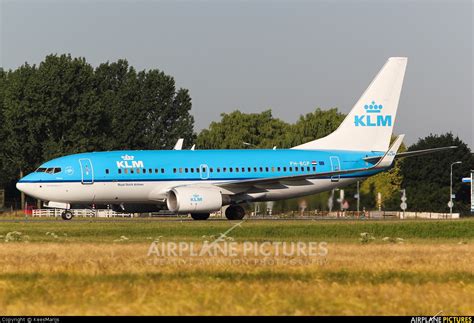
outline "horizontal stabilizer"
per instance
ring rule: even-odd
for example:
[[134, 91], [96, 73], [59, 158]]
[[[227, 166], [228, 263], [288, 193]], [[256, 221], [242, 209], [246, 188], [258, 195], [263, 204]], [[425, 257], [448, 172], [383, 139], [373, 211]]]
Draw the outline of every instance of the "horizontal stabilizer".
[[[394, 159], [409, 157], [419, 156], [427, 154], [449, 150], [457, 148], [457, 146], [446, 146], [448, 147], [443, 147], [428, 149], [412, 151], [408, 151], [399, 153], [398, 152]], [[368, 162], [375, 163], [379, 161], [382, 156], [370, 156], [372, 157], [367, 157], [363, 159]]]
[[402, 143], [405, 135], [403, 134], [398, 136], [392, 145], [382, 158], [376, 165], [377, 168], [389, 167], [391, 166], [394, 160], [398, 150]]

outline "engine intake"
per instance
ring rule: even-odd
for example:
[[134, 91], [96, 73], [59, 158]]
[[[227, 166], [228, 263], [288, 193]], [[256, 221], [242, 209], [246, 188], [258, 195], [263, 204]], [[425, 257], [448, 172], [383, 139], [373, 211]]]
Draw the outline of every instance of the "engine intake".
[[219, 190], [215, 189], [211, 189], [194, 187], [177, 187], [169, 191], [167, 197], [167, 206], [169, 210], [173, 212], [184, 213], [214, 212], [220, 210], [223, 204], [223, 197]]

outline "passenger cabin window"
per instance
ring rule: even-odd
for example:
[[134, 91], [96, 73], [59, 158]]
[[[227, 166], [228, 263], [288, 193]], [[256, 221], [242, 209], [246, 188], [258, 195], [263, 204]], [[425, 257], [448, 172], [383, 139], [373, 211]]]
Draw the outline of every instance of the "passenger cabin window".
[[109, 169], [106, 169], [105, 172], [107, 174], [109, 174]]
[[161, 168], [161, 173], [164, 173], [165, 172], [164, 168]]
[[118, 169], [118, 173], [121, 174], [122, 172], [122, 170], [120, 169]]

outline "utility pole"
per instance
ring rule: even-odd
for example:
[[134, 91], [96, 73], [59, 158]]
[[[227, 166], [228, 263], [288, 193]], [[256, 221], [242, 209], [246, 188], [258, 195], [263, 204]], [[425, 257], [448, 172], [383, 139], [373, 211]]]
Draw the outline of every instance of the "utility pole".
[[450, 215], [452, 218], [452, 209], [454, 204], [453, 202], [452, 181], [453, 165], [457, 164], [461, 164], [463, 162], [459, 161], [458, 161], [451, 163], [450, 168], [450, 199], [448, 203], [448, 207], [450, 208]]
[[360, 181], [357, 181], [357, 214], [359, 214], [360, 204], [360, 186], [359, 188]]
[[[25, 208], [25, 195], [23, 191], [21, 191], [21, 210], [24, 210]], [[20, 179], [23, 178], [23, 170], [20, 170]]]
[[401, 210], [402, 208], [403, 214], [403, 218], [405, 218], [405, 212], [407, 208], [407, 202], [406, 204], [407, 199], [406, 194], [406, 189], [402, 189], [401, 192], [402, 192], [402, 196], [401, 199], [402, 203], [400, 205]]

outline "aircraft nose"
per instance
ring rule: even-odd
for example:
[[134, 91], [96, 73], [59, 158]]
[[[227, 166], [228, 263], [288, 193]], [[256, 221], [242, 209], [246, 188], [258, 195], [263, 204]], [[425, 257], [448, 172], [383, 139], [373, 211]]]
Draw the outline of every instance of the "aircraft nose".
[[32, 185], [33, 184], [28, 181], [32, 179], [32, 175], [30, 174], [29, 174], [19, 180], [16, 184], [16, 188], [20, 191], [28, 195], [31, 195]]
[[25, 188], [26, 184], [21, 182], [17, 182], [16, 185], [16, 187], [19, 191], [24, 192], [25, 192]]

